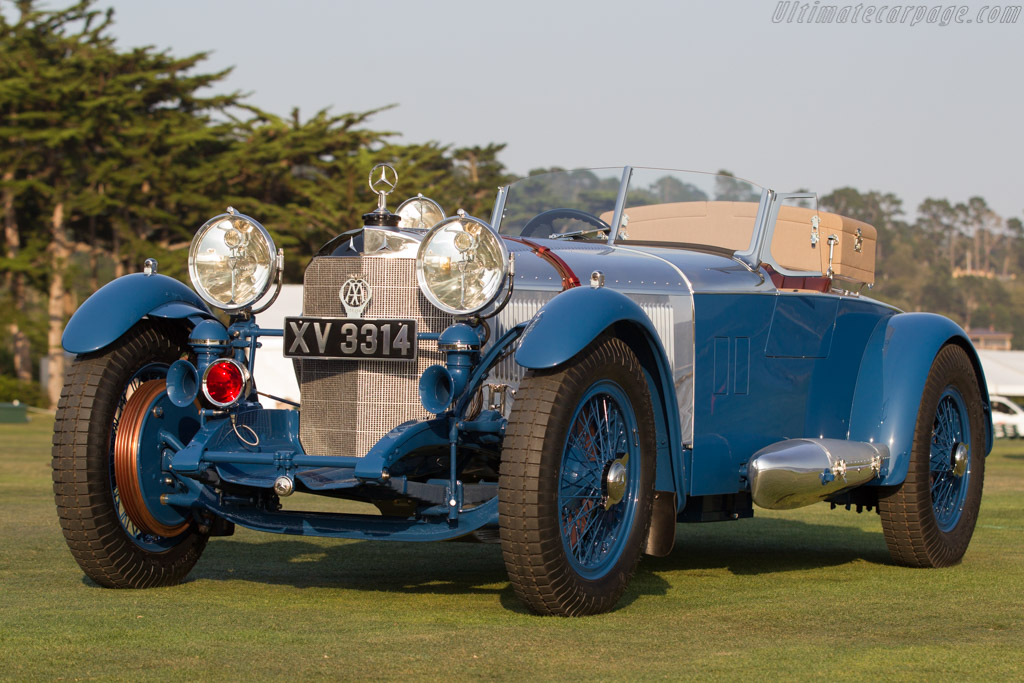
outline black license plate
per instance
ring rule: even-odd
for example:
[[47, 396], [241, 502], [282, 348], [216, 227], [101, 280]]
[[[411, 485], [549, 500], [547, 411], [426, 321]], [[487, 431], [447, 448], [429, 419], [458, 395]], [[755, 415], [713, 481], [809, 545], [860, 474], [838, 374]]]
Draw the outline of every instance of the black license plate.
[[284, 356], [295, 358], [406, 360], [415, 360], [417, 353], [416, 320], [327, 318], [298, 317], [285, 319], [284, 332]]

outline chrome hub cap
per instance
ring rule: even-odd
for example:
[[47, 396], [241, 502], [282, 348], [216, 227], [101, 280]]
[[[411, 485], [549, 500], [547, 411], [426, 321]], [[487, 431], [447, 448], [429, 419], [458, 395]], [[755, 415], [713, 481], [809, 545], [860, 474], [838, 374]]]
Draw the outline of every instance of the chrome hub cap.
[[960, 478], [965, 474], [967, 468], [969, 457], [969, 447], [967, 443], [959, 442], [954, 447], [951, 458], [952, 469], [952, 473], [955, 477]]
[[606, 494], [605, 507], [607, 509], [621, 501], [624, 497], [627, 486], [627, 469], [622, 459], [617, 459], [611, 463], [607, 470], [605, 477], [605, 490]]

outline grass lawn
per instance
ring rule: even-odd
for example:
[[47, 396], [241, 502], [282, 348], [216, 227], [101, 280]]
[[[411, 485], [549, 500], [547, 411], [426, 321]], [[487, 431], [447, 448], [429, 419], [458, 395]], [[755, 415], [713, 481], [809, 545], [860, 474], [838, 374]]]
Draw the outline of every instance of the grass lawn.
[[867, 680], [1023, 679], [1024, 675], [1024, 441], [1001, 441], [988, 461], [982, 515], [963, 564], [943, 570], [914, 570], [890, 565], [877, 514], [830, 511], [825, 504], [788, 512], [758, 511], [753, 521], [680, 526], [675, 552], [665, 559], [645, 558], [615, 612], [581, 619], [539, 618], [524, 612], [508, 584], [498, 546], [462, 543], [423, 544], [343, 541], [261, 534], [239, 528], [233, 537], [214, 539], [184, 585], [140, 591], [102, 589], [86, 580], [65, 546], [54, 511], [49, 468], [51, 419], [36, 416], [29, 425], [0, 425], [0, 679], [241, 680], [263, 678], [473, 679], [477, 678]]

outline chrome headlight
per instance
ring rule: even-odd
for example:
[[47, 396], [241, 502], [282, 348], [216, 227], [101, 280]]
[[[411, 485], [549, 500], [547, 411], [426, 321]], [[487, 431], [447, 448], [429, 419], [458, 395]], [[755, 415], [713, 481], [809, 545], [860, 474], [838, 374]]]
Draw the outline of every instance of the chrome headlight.
[[396, 212], [400, 217], [399, 228], [429, 229], [445, 218], [445, 214], [439, 203], [420, 194], [404, 201], [398, 206]]
[[446, 312], [456, 315], [467, 315], [478, 312], [492, 303], [501, 291], [509, 269], [509, 254], [504, 242], [487, 223], [467, 215], [460, 210], [458, 215], [443, 221], [432, 228], [421, 243], [417, 255], [417, 277], [420, 289], [431, 303]]
[[262, 297], [270, 286], [276, 272], [276, 249], [268, 231], [259, 223], [250, 217], [237, 213], [229, 206], [228, 213], [219, 215], [209, 220], [197, 231], [190, 248], [188, 264], [191, 281], [198, 294], [211, 305], [226, 311], [235, 311], [248, 307]]

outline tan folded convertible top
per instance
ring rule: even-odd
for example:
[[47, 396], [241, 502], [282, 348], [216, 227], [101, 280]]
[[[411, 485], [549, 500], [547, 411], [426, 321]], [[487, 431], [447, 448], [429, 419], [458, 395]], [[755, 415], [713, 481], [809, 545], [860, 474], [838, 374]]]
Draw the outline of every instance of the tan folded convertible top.
[[[772, 256], [782, 267], [794, 270], [827, 273], [829, 269], [829, 237], [834, 237], [831, 266], [832, 277], [856, 284], [873, 284], [877, 230], [869, 224], [833, 213], [783, 205], [779, 212], [771, 249]], [[637, 206], [626, 209], [628, 240], [633, 241], [702, 244], [741, 251], [750, 246], [758, 204], [752, 202], [712, 201], [696, 201]], [[816, 214], [819, 218], [815, 241], [812, 219]], [[612, 212], [605, 212], [601, 217], [606, 223], [612, 220]]]

